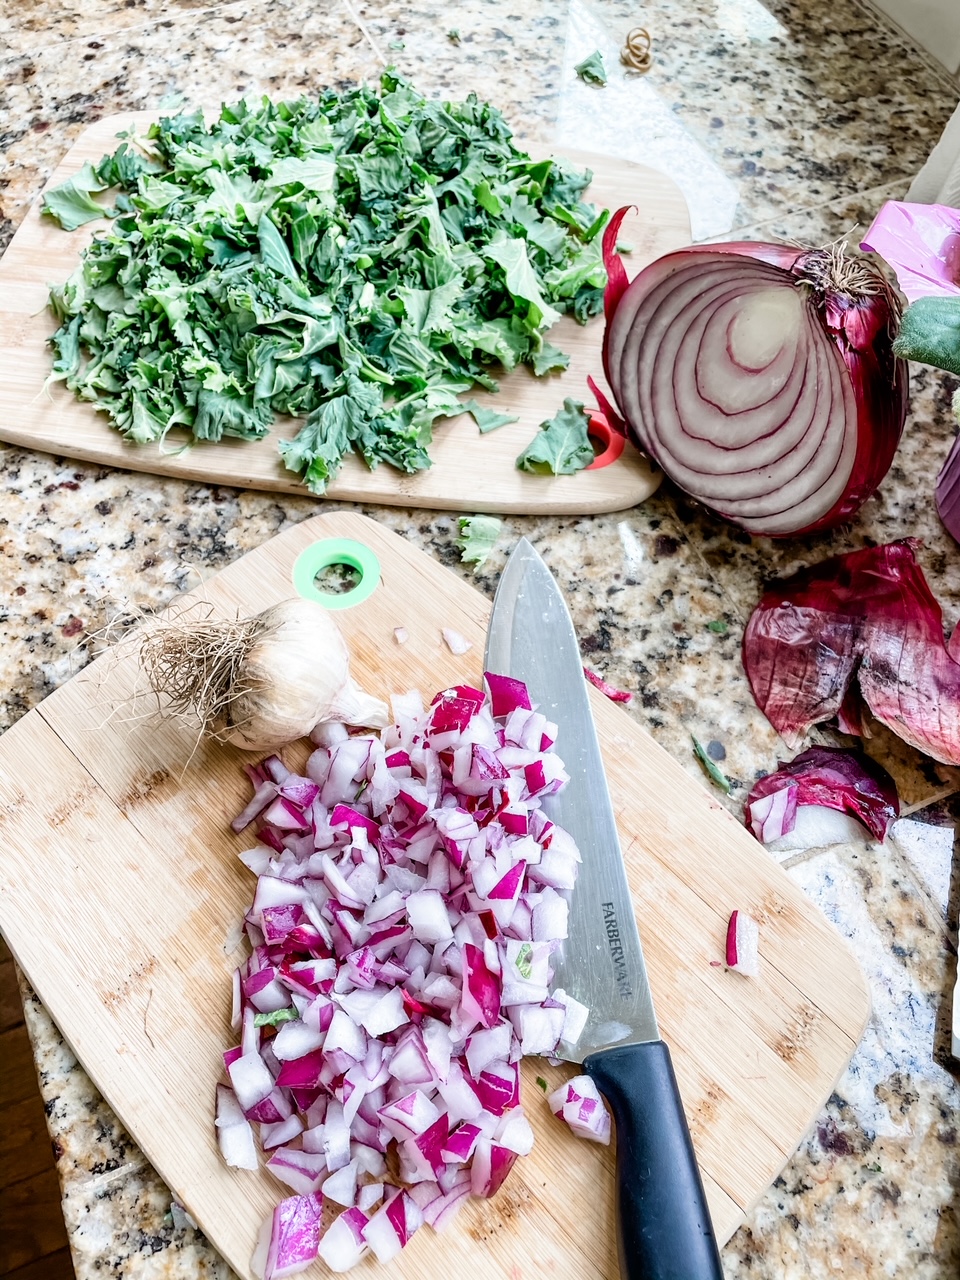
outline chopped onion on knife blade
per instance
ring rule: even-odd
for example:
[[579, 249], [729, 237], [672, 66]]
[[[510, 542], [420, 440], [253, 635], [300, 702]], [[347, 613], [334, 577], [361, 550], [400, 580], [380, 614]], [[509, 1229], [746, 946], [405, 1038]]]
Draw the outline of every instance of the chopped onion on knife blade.
[[[235, 982], [239, 1044], [223, 1054], [230, 1082], [217, 1087], [217, 1128], [225, 1159], [240, 1168], [256, 1168], [255, 1127], [269, 1168], [292, 1192], [265, 1226], [255, 1269], [266, 1280], [293, 1274], [319, 1256], [336, 1272], [349, 1269], [370, 1251], [385, 1262], [404, 1246], [423, 1221], [441, 1231], [471, 1194], [488, 1198], [499, 1188], [517, 1158], [530, 1152], [534, 1136], [520, 1105], [519, 1061], [524, 1054], [554, 1055], [562, 1040], [576, 1042], [589, 1011], [559, 990], [551, 992], [551, 954], [566, 934], [567, 898], [576, 878], [579, 854], [571, 837], [546, 817], [541, 803], [568, 780], [553, 746], [558, 729], [533, 707], [523, 682], [488, 674], [489, 694], [465, 685], [443, 690], [426, 709], [415, 692], [393, 698], [394, 724], [379, 735], [350, 736], [333, 725], [320, 726], [302, 777], [292, 773], [276, 755], [246, 768], [254, 796], [232, 825], [239, 831], [258, 821], [258, 843], [240, 856], [258, 879], [244, 927], [252, 949]], [[602, 1142], [603, 1119], [583, 1097], [578, 1122]]]
[[609, 281], [605, 302], [604, 369], [618, 409], [639, 447], [690, 497], [753, 534], [778, 537], [827, 528], [849, 519], [873, 493], [888, 470], [903, 429], [907, 405], [907, 364], [891, 350], [901, 316], [898, 299], [880, 272], [866, 261], [846, 258], [841, 245], [807, 251], [785, 245], [745, 242], [686, 247], [654, 261], [628, 284], [616, 250], [616, 231], [623, 209], [609, 223], [603, 246]]
[[945, 644], [941, 608], [933, 596], [914, 554], [919, 541], [907, 539], [826, 560], [769, 586], [747, 624], [743, 644], [743, 663], [757, 704], [788, 743], [797, 746], [812, 726], [836, 718], [842, 731], [861, 734], [864, 706], [904, 741], [940, 762], [960, 765], [960, 628]]

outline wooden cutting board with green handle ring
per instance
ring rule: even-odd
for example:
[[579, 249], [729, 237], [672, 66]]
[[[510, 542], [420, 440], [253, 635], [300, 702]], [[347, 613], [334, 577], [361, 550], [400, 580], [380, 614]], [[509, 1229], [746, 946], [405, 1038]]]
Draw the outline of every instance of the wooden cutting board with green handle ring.
[[[243, 751], [209, 742], [199, 746], [184, 726], [130, 713], [139, 670], [134, 650], [117, 650], [81, 672], [0, 737], [0, 930], [79, 1060], [173, 1192], [240, 1276], [250, 1277], [249, 1262], [262, 1219], [285, 1190], [270, 1174], [235, 1171], [222, 1164], [213, 1128], [214, 1089], [222, 1074], [222, 1050], [230, 1045], [231, 975], [241, 956], [239, 926], [255, 883], [236, 855], [255, 838], [233, 835], [229, 823], [250, 797]], [[662, 1035], [670, 1048], [717, 1235], [726, 1241], [787, 1162], [822, 1108], [853, 1052], [870, 1010], [862, 974], [845, 941], [746, 830], [621, 708], [591, 689], [592, 703]], [[351, 649], [353, 675], [380, 698], [418, 687], [427, 698], [448, 685], [479, 682], [490, 602], [475, 589], [391, 532], [355, 513], [335, 513], [310, 519], [276, 537], [209, 580], [194, 596], [224, 616], [250, 615], [295, 593], [317, 591], [315, 573], [329, 560], [354, 565], [361, 577], [351, 595], [327, 597]], [[574, 1137], [549, 1111], [537, 1077], [553, 1088], [576, 1069], [531, 1058], [523, 1065], [522, 1098], [537, 1140], [493, 1200], [472, 1200], [443, 1235], [424, 1227], [389, 1268], [397, 1278], [443, 1280], [481, 1267], [489, 1280], [618, 1280], [614, 1222], [614, 1152]], [[732, 909], [746, 910], [760, 922], [760, 978], [749, 980], [722, 967], [726, 926]], [[458, 657], [444, 643], [442, 628], [454, 628], [472, 644]], [[306, 757], [302, 743], [282, 753], [294, 768]], [[380, 1273], [368, 1260], [356, 1274]]]

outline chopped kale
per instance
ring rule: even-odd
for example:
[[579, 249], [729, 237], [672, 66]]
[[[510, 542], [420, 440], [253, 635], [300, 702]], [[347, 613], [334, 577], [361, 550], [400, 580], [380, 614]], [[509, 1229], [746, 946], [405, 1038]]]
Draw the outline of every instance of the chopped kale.
[[566, 398], [562, 409], [552, 419], [541, 423], [537, 436], [518, 458], [516, 464], [519, 469], [540, 474], [572, 474], [583, 469], [592, 463], [596, 455], [588, 433], [589, 418], [582, 403]]
[[246, 100], [225, 107], [209, 125], [198, 112], [168, 115], [151, 127], [144, 148], [125, 138], [116, 151], [46, 195], [44, 210], [70, 229], [105, 213], [91, 195], [118, 188], [112, 225], [92, 242], [68, 281], [51, 289], [51, 306], [61, 325], [52, 338], [55, 377], [98, 408], [133, 443], [160, 442], [174, 429], [192, 441], [263, 437], [278, 413], [305, 420], [296, 438], [278, 445], [284, 462], [318, 495], [336, 475], [346, 451], [411, 472], [427, 467], [434, 421], [463, 412], [459, 396], [477, 386], [495, 390], [497, 374], [525, 362], [537, 376], [566, 366], [568, 358], [544, 340], [544, 333], [563, 312], [583, 322], [601, 310], [605, 277], [598, 240], [607, 217], [581, 199], [591, 176], [556, 160], [534, 161], [515, 146], [502, 114], [473, 95], [458, 104], [427, 100], [391, 70], [379, 84], [284, 102]]

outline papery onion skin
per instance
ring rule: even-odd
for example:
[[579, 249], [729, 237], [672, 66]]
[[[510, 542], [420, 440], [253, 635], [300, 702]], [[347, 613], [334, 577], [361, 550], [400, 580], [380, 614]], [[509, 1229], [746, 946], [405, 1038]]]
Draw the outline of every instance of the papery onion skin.
[[[618, 408], [635, 443], [691, 498], [752, 534], [780, 537], [811, 533], [848, 521], [874, 492], [889, 469], [903, 429], [907, 407], [908, 365], [892, 353], [900, 317], [899, 302], [882, 274], [864, 261], [850, 262], [838, 249], [806, 250], [774, 243], [740, 241], [708, 246], [688, 246], [653, 262], [625, 287], [614, 234], [604, 239], [604, 254], [610, 283], [605, 301], [604, 369]], [[771, 415], [770, 427], [751, 440], [760, 457], [737, 459], [733, 447], [718, 443], [711, 459], [722, 471], [712, 475], [707, 459], [703, 465], [704, 485], [665, 448], [664, 434], [678, 431], [671, 418], [653, 407], [665, 376], [663, 365], [644, 363], [646, 350], [667, 362], [675, 396], [701, 397], [694, 353], [681, 346], [661, 356], [661, 343], [691, 315], [689, 332], [701, 333], [696, 327], [742, 299], [736, 292], [736, 259], [746, 259], [743, 277], [753, 275], [748, 292], [798, 289], [804, 314], [799, 331], [814, 337], [816, 348], [794, 363], [805, 379], [827, 377], [816, 365], [826, 359], [832, 393], [818, 386], [805, 403], [827, 405], [829, 424], [844, 422], [844, 440], [853, 433], [835, 467], [821, 464], [822, 478], [813, 470], [813, 460], [795, 468], [796, 446], [788, 445], [765, 461], [782, 432], [789, 428], [799, 401], [777, 406], [781, 385], [759, 406]], [[678, 271], [692, 294], [677, 315], [660, 318]], [[717, 277], [698, 294], [688, 278], [691, 261], [723, 268]], [[683, 415], [675, 406], [681, 435], [669, 437], [682, 451], [702, 426], [696, 414]], [[706, 413], [722, 417], [742, 433], [745, 417], [700, 397]], [[842, 410], [824, 397], [842, 393]], [[711, 436], [698, 439], [709, 456]], [[745, 384], [752, 375], [742, 374], [735, 375]], [[729, 346], [730, 365], [738, 364]], [[730, 483], [715, 481], [729, 473]], [[653, 313], [644, 317], [645, 302]], [[809, 475], [809, 493], [802, 488]]]
[[[846, 748], [817, 746], [806, 750], [789, 762], [778, 762], [777, 770], [759, 779], [752, 789], [746, 803], [746, 811], [749, 816], [755, 802], [786, 787], [795, 790], [794, 811], [797, 805], [818, 805], [853, 815], [866, 826], [877, 840], [883, 842], [891, 825], [899, 815], [899, 800], [894, 780], [884, 768], [863, 753]], [[793, 829], [794, 821], [787, 821], [783, 827], [783, 835]], [[758, 839], [762, 838], [752, 822], [751, 828]]]
[[848, 726], [860, 698], [875, 716], [903, 740], [941, 763], [960, 764], [960, 628], [945, 645], [941, 610], [916, 559], [917, 539], [908, 539], [828, 559], [769, 586], [747, 624], [743, 644], [744, 667], [758, 706], [789, 745], [798, 745], [813, 725], [828, 721], [846, 709]]

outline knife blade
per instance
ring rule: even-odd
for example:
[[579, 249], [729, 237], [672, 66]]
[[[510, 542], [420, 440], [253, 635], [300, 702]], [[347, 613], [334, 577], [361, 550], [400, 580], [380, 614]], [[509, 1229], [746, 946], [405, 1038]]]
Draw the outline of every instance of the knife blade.
[[543, 802], [547, 816], [574, 836], [583, 860], [569, 906], [569, 935], [554, 956], [554, 989], [561, 988], [591, 1010], [577, 1044], [562, 1043], [557, 1055], [582, 1064], [610, 1104], [617, 1130], [618, 1245], [622, 1280], [722, 1280], [722, 1266], [668, 1048], [659, 1033], [576, 634], [566, 603], [550, 570], [531, 543], [523, 537], [511, 553], [498, 584], [486, 643], [485, 670], [524, 681], [536, 708], [559, 727], [557, 747], [570, 779], [561, 792]]

